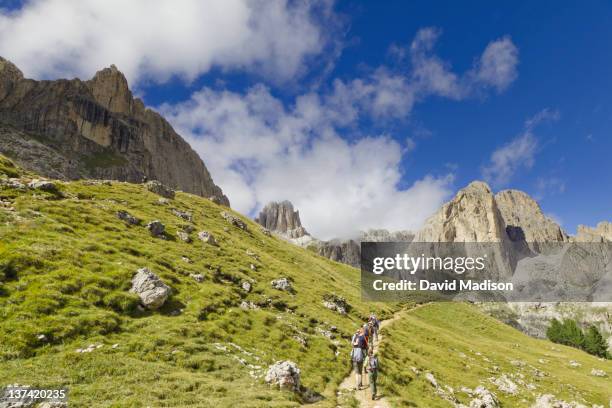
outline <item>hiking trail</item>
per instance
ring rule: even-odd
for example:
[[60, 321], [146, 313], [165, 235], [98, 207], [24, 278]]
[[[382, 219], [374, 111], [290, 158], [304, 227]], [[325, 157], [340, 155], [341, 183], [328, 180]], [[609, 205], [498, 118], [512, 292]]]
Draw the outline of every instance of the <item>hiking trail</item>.
[[[354, 390], [355, 382], [355, 375], [352, 369], [347, 377], [345, 377], [339, 387], [339, 392], [346, 396], [353, 396], [358, 402], [360, 408], [392, 408], [385, 396], [385, 390], [379, 386], [378, 393], [379, 394], [376, 400], [372, 400], [370, 392], [369, 385], [367, 378], [367, 374], [363, 376], [363, 388], [359, 390]], [[384, 329], [399, 319], [405, 314], [413, 311], [425, 305], [427, 303], [417, 305], [411, 309], [407, 309], [396, 312], [390, 319], [380, 321], [380, 327], [378, 335], [378, 341], [374, 345], [374, 352], [378, 353], [379, 346], [384, 339], [385, 331]], [[380, 365], [384, 365], [384, 360], [382, 360]]]

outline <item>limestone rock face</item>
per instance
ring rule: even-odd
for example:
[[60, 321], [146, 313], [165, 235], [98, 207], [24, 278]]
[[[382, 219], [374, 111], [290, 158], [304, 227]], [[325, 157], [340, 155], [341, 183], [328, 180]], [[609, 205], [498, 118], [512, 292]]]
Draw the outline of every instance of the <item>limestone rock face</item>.
[[579, 225], [577, 229], [577, 233], [574, 239], [577, 242], [612, 242], [612, 222], [603, 221], [603, 222], [598, 223], [596, 227], [594, 228], [582, 225]]
[[270, 202], [264, 207], [255, 221], [270, 231], [280, 234], [288, 238], [298, 238], [309, 234], [302, 225], [300, 220], [299, 211], [295, 210], [292, 203], [288, 201], [283, 201], [281, 202]]
[[332, 240], [325, 242], [320, 242], [317, 248], [317, 253], [320, 255], [335, 261], [347, 264], [355, 267], [359, 267], [361, 258], [361, 252], [360, 243], [354, 240]]
[[495, 199], [504, 224], [506, 233], [511, 241], [521, 240], [529, 242], [563, 242], [568, 241], [568, 237], [561, 227], [552, 220], [544, 215], [538, 203], [525, 193], [517, 190], [505, 190], [495, 194]]
[[168, 122], [155, 112], [146, 108], [141, 100], [134, 98], [122, 73], [115, 66], [101, 70], [89, 82], [78, 79], [67, 80], [39, 81], [25, 78], [16, 66], [0, 56], [0, 152], [14, 159], [21, 166], [44, 176], [62, 179], [92, 178], [99, 179], [113, 179], [131, 182], [140, 182], [145, 177], [156, 180], [172, 188], [206, 197], [217, 196], [222, 205], [229, 205], [229, 201], [219, 187], [215, 185], [206, 167], [196, 152], [173, 129]]
[[502, 217], [493, 194], [487, 183], [476, 181], [471, 183], [465, 188], [459, 191], [455, 197], [427, 220], [424, 226], [415, 236], [414, 242], [501, 242], [506, 235]]

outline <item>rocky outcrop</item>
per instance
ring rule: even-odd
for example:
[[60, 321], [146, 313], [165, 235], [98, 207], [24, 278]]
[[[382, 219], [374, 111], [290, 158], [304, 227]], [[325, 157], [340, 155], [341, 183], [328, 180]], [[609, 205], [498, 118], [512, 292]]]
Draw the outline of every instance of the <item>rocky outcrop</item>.
[[336, 239], [328, 241], [319, 241], [314, 243], [318, 254], [327, 258], [359, 268], [361, 260], [361, 242], [411, 242], [414, 237], [414, 233], [407, 231], [395, 231], [391, 232], [384, 229], [371, 229], [362, 233], [357, 237], [353, 239], [348, 239], [344, 240]]
[[281, 235], [287, 238], [299, 238], [309, 234], [302, 225], [300, 220], [299, 211], [295, 210], [292, 203], [286, 200], [281, 202], [270, 202], [262, 209], [255, 221], [267, 229], [273, 232]]
[[545, 216], [537, 202], [524, 192], [515, 190], [505, 190], [496, 194], [495, 198], [508, 238], [513, 241], [540, 242], [564, 242], [568, 241], [568, 236], [559, 225], [549, 218]]
[[488, 185], [484, 182], [476, 181], [471, 183], [465, 188], [459, 191], [455, 197], [428, 219], [423, 227], [415, 235], [414, 241], [419, 242], [500, 242], [506, 238], [505, 226], [494, 196]]
[[171, 294], [171, 289], [156, 275], [147, 268], [142, 268], [137, 271], [132, 280], [132, 287], [130, 292], [137, 294], [140, 298], [142, 303], [147, 309], [154, 310], [160, 308]]
[[612, 222], [603, 221], [597, 224], [596, 228], [580, 225], [577, 228], [577, 235], [572, 239], [576, 242], [612, 242]]
[[89, 81], [76, 80], [37, 81], [24, 78], [20, 70], [10, 62], [0, 57], [0, 150], [23, 167], [45, 176], [61, 179], [93, 178], [100, 179], [113, 179], [131, 182], [140, 182], [145, 178], [157, 180], [173, 188], [206, 197], [217, 196], [221, 204], [229, 205], [228, 199], [213, 181], [206, 167], [196, 152], [172, 128], [168, 122], [155, 112], [146, 108], [140, 99], [134, 98], [122, 73], [113, 66], [100, 71]]
[[265, 382], [271, 385], [276, 386], [283, 390], [299, 391], [300, 387], [300, 370], [294, 362], [290, 361], [279, 361], [270, 366], [265, 377]]

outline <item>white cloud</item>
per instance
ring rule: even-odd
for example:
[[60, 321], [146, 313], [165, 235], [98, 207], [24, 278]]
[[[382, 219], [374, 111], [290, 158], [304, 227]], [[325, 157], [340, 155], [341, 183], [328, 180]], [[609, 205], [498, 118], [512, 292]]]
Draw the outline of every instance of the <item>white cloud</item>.
[[525, 121], [524, 130], [522, 133], [508, 143], [494, 151], [491, 155], [490, 159], [490, 163], [482, 168], [482, 174], [484, 178], [495, 186], [500, 187], [506, 185], [519, 169], [530, 169], [535, 164], [535, 158], [538, 148], [538, 141], [533, 132], [535, 127], [539, 124], [545, 121], [552, 121], [557, 120], [560, 116], [558, 111], [552, 111], [547, 108]]
[[10, 12], [0, 9], [0, 55], [11, 60], [23, 70], [26, 75], [36, 78], [48, 78], [72, 76], [89, 77], [100, 68], [115, 63], [133, 83], [143, 79], [162, 81], [175, 74], [190, 80], [213, 68], [254, 70], [276, 79], [288, 79], [300, 72], [305, 59], [322, 51], [327, 43], [326, 33], [334, 25], [330, 2], [290, 2], [286, 0], [183, 0], [179, 2], [171, 0], [80, 0], [30, 0], [19, 10]]
[[410, 46], [409, 53], [396, 45], [391, 46], [390, 53], [399, 58], [403, 58], [409, 54], [412, 67], [411, 78], [411, 87], [416, 97], [424, 97], [430, 95], [436, 95], [458, 100], [464, 99], [477, 93], [493, 88], [500, 92], [506, 89], [518, 76], [519, 51], [510, 38], [506, 36], [489, 43], [481, 55], [475, 60], [474, 65], [471, 69], [462, 74], [454, 73], [450, 63], [433, 54], [434, 47], [441, 34], [441, 30], [433, 27], [429, 27], [419, 30]]
[[503, 91], [515, 80], [518, 75], [517, 70], [518, 60], [518, 50], [509, 37], [505, 37], [489, 43], [476, 65], [474, 73], [475, 77], [479, 83], [496, 88], [499, 91]]
[[366, 137], [350, 142], [340, 137], [338, 130], [349, 122], [340, 119], [327, 102], [336, 100], [309, 94], [299, 96], [291, 107], [286, 107], [263, 86], [255, 86], [245, 94], [213, 90], [205, 88], [194, 94], [190, 100], [182, 104], [161, 106], [161, 110], [202, 156], [215, 178], [232, 200], [232, 206], [241, 212], [253, 214], [268, 201], [288, 199], [298, 208], [305, 226], [316, 236], [323, 238], [353, 235], [356, 231], [373, 227], [396, 229], [414, 229], [449, 196], [452, 176], [448, 175], [437, 178], [428, 176], [416, 182], [409, 189], [399, 190], [397, 186], [402, 176], [399, 167], [404, 152], [400, 144], [386, 136]]
[[[298, 96], [290, 103], [284, 103], [272, 95], [267, 87], [259, 84], [242, 93], [203, 88], [187, 101], [174, 105], [163, 105], [160, 109], [170, 121], [191, 143], [203, 158], [217, 182], [231, 199], [233, 208], [252, 215], [269, 201], [289, 199], [299, 209], [305, 226], [317, 237], [352, 236], [358, 230], [372, 228], [415, 229], [449, 197], [452, 172], [437, 178], [426, 175], [406, 189], [400, 189], [402, 156], [415, 148], [414, 140], [408, 138], [403, 146], [388, 135], [359, 135], [359, 122], [368, 119], [380, 124], [389, 119], [402, 119], [408, 117], [415, 103], [431, 95], [460, 99], [467, 97], [477, 89], [491, 88], [494, 75], [479, 79], [474, 68], [461, 75], [451, 72], [450, 65], [433, 54], [433, 48], [440, 33], [433, 28], [419, 30], [408, 52], [412, 68], [405, 72], [396, 72], [382, 66], [359, 78], [348, 80], [334, 79], [328, 91], [306, 93]], [[358, 135], [352, 142], [342, 137], [347, 130]]]

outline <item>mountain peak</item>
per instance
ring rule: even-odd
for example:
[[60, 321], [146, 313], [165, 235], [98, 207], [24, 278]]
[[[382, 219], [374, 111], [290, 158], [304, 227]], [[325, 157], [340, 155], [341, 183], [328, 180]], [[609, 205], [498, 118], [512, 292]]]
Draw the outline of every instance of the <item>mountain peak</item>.
[[255, 221], [264, 227], [272, 231], [288, 237], [289, 238], [299, 238], [309, 234], [302, 225], [300, 220], [299, 211], [295, 210], [292, 203], [287, 200], [280, 202], [269, 202], [261, 211]]
[[15, 65], [11, 62], [1, 57], [0, 58], [0, 100], [10, 93], [16, 83], [24, 78], [22, 71]]
[[86, 82], [97, 102], [110, 111], [116, 113], [128, 114], [132, 113], [133, 99], [126, 77], [114, 64], [97, 72], [91, 80]]

